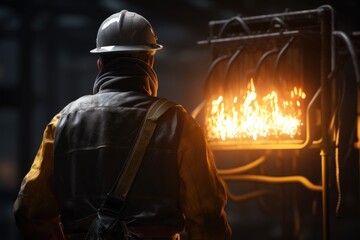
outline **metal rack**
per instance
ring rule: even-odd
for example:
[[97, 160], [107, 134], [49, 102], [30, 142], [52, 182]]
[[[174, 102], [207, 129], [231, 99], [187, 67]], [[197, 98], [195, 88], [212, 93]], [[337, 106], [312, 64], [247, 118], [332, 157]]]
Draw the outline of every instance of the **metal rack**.
[[[340, 128], [338, 113], [343, 108], [341, 99], [344, 93], [337, 91], [341, 84], [336, 77], [342, 66], [337, 61], [339, 40], [345, 44], [346, 54], [350, 55], [356, 77], [349, 80], [360, 83], [359, 66], [354, 46], [349, 36], [342, 32], [335, 30], [334, 12], [331, 6], [326, 5], [312, 10], [291, 12], [242, 18], [238, 16], [228, 19], [209, 22], [209, 39], [197, 43], [211, 48], [213, 62], [209, 70], [205, 85], [205, 99], [218, 94], [225, 94], [237, 84], [241, 86], [245, 84], [230, 81], [229, 74], [242, 68], [242, 76], [251, 75], [255, 82], [259, 80], [259, 70], [268, 58], [273, 56], [271, 74], [276, 81], [279, 77], [280, 66], [286, 52], [295, 48], [301, 55], [300, 62], [294, 61], [302, 66], [299, 80], [307, 89], [311, 96], [307, 103], [304, 121], [305, 125], [302, 136], [297, 139], [267, 139], [260, 141], [224, 140], [211, 140], [209, 144], [213, 151], [242, 151], [265, 150], [267, 153], [248, 164], [230, 169], [218, 169], [220, 175], [224, 181], [229, 198], [235, 201], [240, 201], [265, 195], [268, 190], [257, 190], [246, 194], [238, 195], [233, 194], [227, 184], [228, 181], [243, 181], [273, 183], [299, 183], [311, 191], [321, 192], [322, 206], [322, 239], [329, 239], [329, 168], [331, 159], [335, 159], [338, 167], [338, 139]], [[310, 149], [318, 149], [321, 160], [321, 185], [315, 185], [307, 177], [294, 175], [286, 176], [243, 175], [243, 173], [264, 163], [269, 156], [269, 151], [283, 151], [301, 152]], [[195, 119], [206, 106], [206, 100], [192, 112]], [[305, 61], [315, 62], [317, 64], [309, 64]], [[320, 112], [320, 116], [316, 117], [316, 112]], [[321, 124], [314, 124], [317, 120]], [[338, 183], [338, 190], [340, 190], [340, 183]], [[243, 62], [251, 62], [249, 65]]]

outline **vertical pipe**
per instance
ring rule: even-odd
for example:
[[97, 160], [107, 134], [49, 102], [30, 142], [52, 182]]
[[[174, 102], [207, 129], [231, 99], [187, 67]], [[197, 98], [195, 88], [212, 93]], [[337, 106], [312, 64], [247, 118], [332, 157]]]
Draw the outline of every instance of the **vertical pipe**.
[[328, 203], [328, 185], [327, 181], [328, 177], [328, 165], [327, 167], [328, 160], [328, 156], [324, 150], [323, 148], [320, 153], [321, 157], [321, 164], [322, 184], [323, 187], [322, 194], [322, 235], [323, 233], [322, 239], [324, 240], [328, 240], [329, 238], [329, 223], [328, 214], [329, 210]]
[[[356, 147], [358, 150], [358, 182], [360, 186], [360, 152], [359, 154], [360, 146], [360, 82], [357, 82], [357, 136]], [[358, 217], [360, 214], [360, 209], [358, 206]], [[358, 197], [360, 200], [360, 191], [358, 191]]]
[[[294, 240], [298, 240], [300, 239], [301, 227], [301, 215], [299, 209], [299, 203], [298, 199], [299, 197], [298, 190], [298, 186], [296, 185], [292, 188], [292, 192], [293, 206], [294, 206], [293, 211], [293, 232], [292, 237]], [[291, 163], [292, 171], [293, 175], [298, 175], [297, 169], [298, 169], [297, 161], [299, 152], [297, 151], [296, 151], [292, 154], [291, 159], [292, 160]]]
[[331, 132], [329, 128], [330, 127], [331, 109], [331, 104], [333, 99], [331, 99], [331, 84], [328, 77], [334, 64], [332, 33], [333, 28], [332, 9], [328, 6], [324, 6], [320, 12], [321, 22], [321, 87], [322, 91], [321, 104], [322, 138], [322, 143], [320, 155], [321, 155], [322, 183], [323, 188], [322, 195], [322, 208], [323, 240], [327, 240], [330, 239], [329, 216], [329, 193], [328, 189], [330, 157], [331, 145]]

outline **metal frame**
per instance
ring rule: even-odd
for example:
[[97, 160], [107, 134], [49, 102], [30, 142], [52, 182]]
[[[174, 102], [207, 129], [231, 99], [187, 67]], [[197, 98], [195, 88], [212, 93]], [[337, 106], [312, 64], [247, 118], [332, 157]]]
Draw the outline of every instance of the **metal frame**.
[[[283, 49], [271, 51], [263, 54], [263, 59], [272, 54], [285, 51], [292, 41], [292, 37], [301, 36], [320, 37], [320, 86], [311, 99], [306, 110], [306, 125], [305, 138], [301, 140], [261, 142], [257, 143], [250, 141], [210, 141], [210, 147], [215, 151], [221, 151], [234, 150], [238, 151], [261, 150], [300, 150], [308, 148], [319, 148], [321, 160], [321, 185], [316, 185], [303, 176], [289, 176], [277, 177], [254, 175], [238, 175], [246, 170], [262, 164], [266, 159], [265, 155], [251, 163], [238, 168], [222, 170], [218, 169], [220, 175], [224, 181], [256, 181], [271, 183], [285, 183], [298, 182], [311, 191], [322, 191], [322, 232], [324, 240], [330, 238], [329, 229], [329, 194], [328, 190], [330, 157], [336, 158], [334, 151], [335, 145], [333, 138], [335, 132], [332, 113], [332, 107], [336, 104], [337, 96], [332, 95], [331, 81], [335, 73], [335, 37], [341, 39], [348, 48], [353, 62], [356, 79], [360, 85], [360, 75], [359, 68], [354, 47], [346, 34], [334, 30], [334, 13], [331, 6], [326, 5], [312, 10], [240, 18], [239, 16], [225, 20], [209, 21], [210, 36], [207, 40], [199, 41], [199, 45], [210, 46], [215, 59], [209, 71], [205, 87], [206, 92], [211, 85], [209, 79], [215, 68], [220, 62], [229, 61], [226, 67], [225, 82], [232, 63], [241, 53], [243, 47], [247, 44], [266, 39], [271, 40], [281, 39], [285, 37], [290, 39]], [[314, 103], [318, 101], [321, 105], [321, 139], [315, 139], [312, 133], [312, 127], [310, 118]], [[225, 185], [229, 198], [235, 201], [239, 201], [260, 196], [269, 193], [265, 190], [260, 190], [237, 196], [232, 193], [226, 183]], [[207, 103], [205, 99], [192, 113], [195, 119]], [[222, 48], [227, 49], [224, 55], [219, 55], [217, 51]], [[278, 55], [277, 64], [280, 57]], [[236, 53], [230, 54], [231, 51]]]

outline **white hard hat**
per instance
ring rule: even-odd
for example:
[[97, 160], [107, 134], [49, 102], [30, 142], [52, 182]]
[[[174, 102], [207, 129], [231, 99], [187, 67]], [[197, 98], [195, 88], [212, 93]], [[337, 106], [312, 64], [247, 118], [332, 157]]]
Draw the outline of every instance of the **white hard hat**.
[[121, 52], [144, 51], [153, 51], [162, 49], [162, 45], [157, 44], [157, 38], [150, 23], [142, 16], [136, 13], [123, 10], [118, 13], [112, 15], [103, 22], [98, 30], [96, 42], [96, 48], [90, 51], [92, 53], [106, 53]]

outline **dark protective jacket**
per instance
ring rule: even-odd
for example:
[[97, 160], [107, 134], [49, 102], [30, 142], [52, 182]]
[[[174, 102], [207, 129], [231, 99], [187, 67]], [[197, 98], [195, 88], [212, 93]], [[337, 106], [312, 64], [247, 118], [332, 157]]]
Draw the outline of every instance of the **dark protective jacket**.
[[[148, 108], [156, 98], [134, 92], [118, 92], [102, 90], [95, 95], [84, 97], [68, 106], [62, 113], [57, 129], [55, 140], [55, 163], [54, 167], [56, 187], [59, 193], [62, 220], [67, 232], [73, 231], [72, 223], [76, 230], [86, 232], [89, 226], [88, 217], [92, 218], [115, 182], [116, 178], [126, 162]], [[166, 226], [166, 230], [174, 234], [181, 231], [183, 227], [183, 221], [182, 214], [179, 208], [179, 178], [177, 160], [179, 142], [182, 126], [186, 116], [181, 108], [174, 108], [164, 115], [159, 122], [132, 187], [128, 195], [125, 210], [121, 217], [132, 226], [143, 224], [156, 227]]]
[[[24, 179], [15, 208], [16, 217], [37, 218], [33, 199], [29, 205], [26, 198], [31, 197], [33, 185], [41, 184], [41, 178], [37, 184], [37, 177], [42, 175], [40, 164], [54, 164], [53, 176], [55, 184], [48, 192], [54, 192], [53, 205], [58, 207], [65, 233], [69, 236], [86, 233], [90, 224], [107, 193], [113, 185], [118, 175], [127, 159], [148, 108], [156, 99], [157, 82], [156, 76], [146, 64], [133, 60], [126, 59], [107, 65], [99, 75], [94, 86], [94, 95], [85, 96], [71, 103], [61, 111], [56, 127], [48, 128], [56, 133], [53, 139], [46, 139], [46, 143], [53, 143], [54, 154], [53, 159], [47, 159], [46, 150], [41, 147], [33, 165], [37, 169], [32, 169]], [[217, 175], [213, 160], [202, 131], [198, 124], [190, 117], [182, 107], [178, 106], [172, 108], [160, 118], [128, 197], [121, 216], [128, 224], [129, 230], [140, 237], [173, 237], [185, 227], [191, 239], [229, 239], [231, 230], [228, 226], [224, 209], [226, 198], [222, 184]], [[22, 220], [19, 226], [28, 224], [25, 228], [32, 224]], [[36, 170], [41, 172], [34, 174]], [[40, 198], [37, 203], [41, 203]]]

